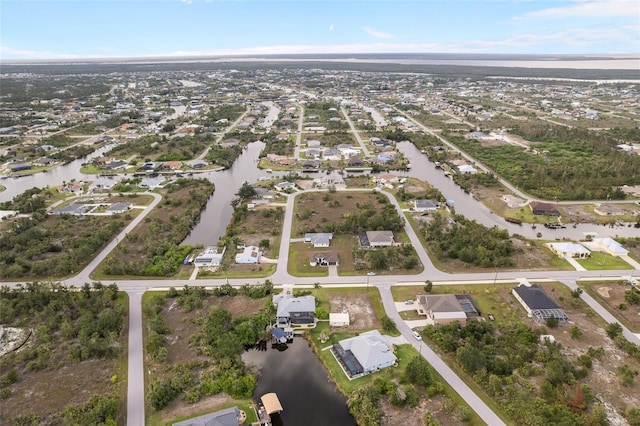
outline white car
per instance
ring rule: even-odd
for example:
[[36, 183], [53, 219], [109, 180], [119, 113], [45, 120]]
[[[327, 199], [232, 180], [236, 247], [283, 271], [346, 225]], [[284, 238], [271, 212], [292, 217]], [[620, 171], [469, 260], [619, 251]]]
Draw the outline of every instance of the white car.
[[421, 335], [416, 331], [412, 331], [412, 334], [415, 339], [419, 341], [423, 340], [422, 339]]
[[370, 276], [374, 276], [377, 274], [374, 272], [368, 272], [367, 275]]

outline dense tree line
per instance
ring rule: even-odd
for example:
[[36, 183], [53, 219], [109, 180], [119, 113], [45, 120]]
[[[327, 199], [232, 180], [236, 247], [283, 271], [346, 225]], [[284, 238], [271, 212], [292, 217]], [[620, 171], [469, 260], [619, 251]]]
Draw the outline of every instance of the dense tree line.
[[236, 145], [228, 147], [224, 147], [216, 145], [211, 147], [206, 156], [206, 159], [226, 169], [230, 168], [241, 153], [243, 149], [242, 146]]
[[198, 136], [185, 136], [181, 138], [171, 139], [162, 136], [154, 135], [148, 135], [132, 141], [114, 146], [108, 154], [114, 156], [127, 157], [136, 154], [142, 157], [147, 161], [153, 159], [157, 161], [180, 161], [193, 159], [206, 148], [207, 138]]
[[436, 211], [429, 223], [425, 224], [422, 228], [426, 240], [434, 254], [441, 258], [459, 259], [464, 262], [475, 266], [486, 267], [508, 267], [514, 264], [512, 257], [515, 253], [515, 248], [510, 239], [508, 231], [497, 227], [488, 228], [474, 221], [470, 221], [461, 215], [454, 215], [453, 220], [449, 219]]
[[624, 198], [624, 194], [614, 189], [619, 186], [636, 183], [636, 178], [640, 173], [640, 158], [615, 149], [615, 145], [627, 142], [631, 143], [637, 140], [640, 135], [639, 129], [617, 129], [597, 132], [579, 128], [570, 128], [547, 124], [518, 124], [511, 131], [532, 142], [531, 146], [537, 153], [511, 145], [486, 147], [476, 141], [456, 136], [451, 136], [451, 141], [521, 189], [535, 196], [546, 199], [615, 199]]
[[[156, 211], [150, 213], [145, 219], [144, 232], [136, 230], [128, 234], [126, 238], [118, 245], [117, 249], [111, 252], [105, 261], [103, 271], [109, 275], [162, 276], [170, 276], [176, 273], [182, 262], [192, 249], [189, 245], [179, 245], [186, 237], [197, 222], [204, 207], [213, 191], [213, 183], [203, 179], [179, 179], [164, 188], [164, 201], [156, 207]], [[172, 208], [168, 220], [163, 219], [164, 212], [160, 211], [165, 208]]]
[[601, 356], [601, 351], [591, 350], [572, 362], [563, 354], [561, 345], [553, 343], [538, 344], [538, 333], [524, 324], [508, 324], [496, 325], [490, 322], [473, 321], [463, 325], [456, 321], [446, 325], [438, 325], [425, 329], [426, 335], [444, 351], [450, 354], [461, 367], [497, 401], [505, 412], [519, 425], [531, 425], [584, 424], [607, 425], [605, 412], [596, 402], [595, 393], [580, 381], [588, 375], [592, 358]]

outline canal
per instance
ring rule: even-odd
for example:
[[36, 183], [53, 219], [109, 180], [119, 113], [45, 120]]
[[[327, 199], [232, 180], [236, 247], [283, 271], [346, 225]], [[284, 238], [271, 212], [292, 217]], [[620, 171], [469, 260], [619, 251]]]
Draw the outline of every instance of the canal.
[[339, 392], [334, 383], [328, 379], [328, 373], [324, 366], [318, 359], [305, 339], [301, 337], [295, 337], [293, 343], [289, 344], [286, 350], [280, 351], [269, 346], [266, 351], [250, 350], [243, 354], [243, 359], [246, 364], [253, 366], [261, 372], [253, 398], [258, 401], [262, 395], [271, 392], [276, 392], [283, 407], [283, 413], [271, 417], [275, 425], [297, 426], [301, 425], [310, 426], [356, 426], [356, 422], [348, 411], [346, 397]]

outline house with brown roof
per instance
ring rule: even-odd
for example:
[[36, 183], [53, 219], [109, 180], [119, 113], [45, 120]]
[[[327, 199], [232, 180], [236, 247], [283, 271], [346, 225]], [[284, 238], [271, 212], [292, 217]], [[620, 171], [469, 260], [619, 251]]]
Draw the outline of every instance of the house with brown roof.
[[310, 266], [329, 266], [338, 265], [338, 260], [339, 262], [338, 256], [336, 251], [326, 251], [322, 252], [315, 252], [310, 255]]
[[469, 295], [454, 295], [450, 294], [438, 295], [418, 295], [417, 299], [418, 303], [418, 313], [422, 315], [426, 315], [433, 324], [446, 324], [455, 321], [465, 322], [471, 318], [475, 318], [480, 316], [480, 312]]
[[558, 216], [560, 216], [560, 212], [557, 210], [556, 206], [550, 203], [531, 201], [529, 205], [533, 214], [535, 215]]

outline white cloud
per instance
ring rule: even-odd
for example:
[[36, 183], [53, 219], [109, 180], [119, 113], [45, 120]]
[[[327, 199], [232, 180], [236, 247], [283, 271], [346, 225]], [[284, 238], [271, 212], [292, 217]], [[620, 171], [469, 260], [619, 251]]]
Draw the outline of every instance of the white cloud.
[[192, 4], [192, 0], [181, 0], [181, 2], [187, 4], [187, 5], [191, 5]]
[[334, 30], [335, 26], [334, 28], [334, 24], [330, 24], [329, 26], [329, 30], [330, 32]]
[[597, 18], [602, 17], [637, 17], [640, 13], [640, 3], [636, 0], [597, 0], [593, 1], [579, 1], [566, 6], [549, 8], [526, 13], [520, 16], [515, 17], [514, 20], [543, 18], [546, 19], [553, 19], [591, 17]]
[[394, 38], [394, 36], [388, 33], [378, 31], [374, 30], [369, 27], [364, 27], [363, 30], [368, 34], [374, 37], [379, 38], [386, 39], [390, 39]]
[[57, 53], [49, 51], [41, 51], [20, 49], [16, 49], [6, 46], [0, 46], [0, 58], [25, 59], [75, 59], [80, 58], [83, 56], [74, 54]]

